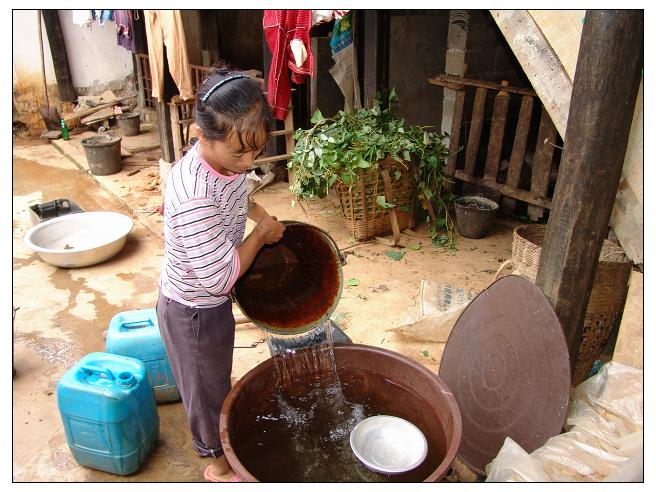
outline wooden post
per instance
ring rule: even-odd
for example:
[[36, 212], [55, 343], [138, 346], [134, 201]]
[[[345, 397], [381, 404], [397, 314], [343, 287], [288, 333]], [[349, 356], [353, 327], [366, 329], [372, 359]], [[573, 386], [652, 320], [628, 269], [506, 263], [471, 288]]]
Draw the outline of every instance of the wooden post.
[[174, 97], [171, 103], [168, 105], [170, 113], [171, 126], [174, 161], [179, 160], [182, 156], [183, 143], [180, 122], [180, 109], [177, 103], [179, 98]]
[[[484, 179], [496, 182], [498, 177], [500, 161], [502, 149], [509, 103], [510, 97], [508, 93], [502, 90], [495, 96], [491, 126], [490, 134], [484, 171]], [[508, 86], [508, 81], [502, 81], [502, 86]]]
[[144, 78], [142, 68], [141, 61], [139, 57], [136, 53], [133, 53], [133, 64], [135, 67], [137, 75], [138, 101], [138, 106], [139, 110], [143, 110], [145, 107], [145, 97]]
[[381, 92], [383, 99], [383, 106], [387, 105], [386, 97], [388, 88], [389, 74], [389, 13], [384, 10], [366, 10], [364, 26], [365, 39], [364, 48], [364, 87], [365, 107], [372, 108], [374, 103], [376, 92]]
[[484, 115], [485, 105], [487, 93], [487, 89], [483, 88], [477, 88], [472, 112], [471, 125], [466, 149], [465, 174], [473, 176], [475, 172], [476, 162], [480, 141]]
[[314, 56], [313, 60], [314, 62], [313, 69], [314, 77], [310, 78], [309, 82], [310, 86], [310, 101], [309, 105], [310, 109], [310, 116], [314, 115], [314, 114], [318, 107], [318, 95], [317, 91], [318, 85], [318, 69], [319, 47], [318, 37], [311, 37], [311, 49]]
[[[454, 177], [458, 155], [457, 153], [460, 142], [460, 137], [464, 108], [464, 104], [466, 92], [464, 88], [454, 91], [456, 93], [452, 118], [452, 123], [449, 134], [450, 134], [449, 149], [450, 156], [447, 161], [445, 169], [446, 176]], [[446, 190], [451, 190], [454, 183], [446, 182]]]
[[[272, 61], [272, 55], [265, 36], [263, 36], [262, 39], [263, 69], [263, 78], [265, 82], [265, 88], [269, 87], [268, 86], [269, 75]], [[264, 152], [266, 156], [276, 155], [280, 152], [277, 145], [277, 139], [273, 138], [269, 138], [267, 141]], [[271, 131], [276, 131], [280, 126], [277, 119], [273, 119]]]
[[219, 52], [219, 39], [218, 26], [219, 22], [216, 10], [203, 10], [200, 17], [201, 45], [202, 66], [210, 66], [219, 61], [220, 57]]
[[[514, 141], [510, 159], [508, 172], [506, 178], [505, 184], [512, 188], [517, 188], [520, 179], [526, 148], [530, 126], [533, 107], [533, 96], [523, 96], [522, 99]], [[502, 210], [505, 214], [509, 214], [513, 211], [516, 204], [516, 199], [509, 197], [503, 197], [502, 206]]]
[[284, 121], [285, 141], [285, 153], [292, 155], [295, 145], [295, 143], [293, 135], [294, 131], [293, 114], [293, 108], [290, 103], [290, 106], [286, 117]]
[[643, 64], [643, 45], [644, 13], [637, 10], [588, 10], [583, 28], [565, 137], [565, 145], [549, 221], [546, 230], [537, 275], [536, 282], [551, 302], [560, 320], [567, 340], [572, 368], [576, 362], [581, 340], [585, 314], [602, 245], [607, 233], [610, 216], [617, 192]]
[[[175, 155], [173, 139], [171, 118], [169, 105], [163, 101], [155, 101], [156, 106], [158, 127], [160, 139], [161, 157], [166, 162], [171, 163], [175, 162]], [[176, 127], [175, 131], [180, 131]]]
[[[548, 191], [550, 174], [553, 162], [554, 147], [557, 135], [557, 131], [546, 109], [543, 105], [542, 110], [540, 124], [538, 131], [537, 141], [531, 175], [531, 192], [539, 196], [546, 196]], [[542, 217], [544, 213], [544, 209], [530, 205], [528, 207], [528, 214], [531, 219], [536, 221]]]
[[59, 10], [42, 10], [42, 13], [47, 34], [60, 96], [61, 102], [72, 102], [77, 100], [77, 96], [74, 90], [72, 78], [68, 61], [66, 47], [59, 17]]

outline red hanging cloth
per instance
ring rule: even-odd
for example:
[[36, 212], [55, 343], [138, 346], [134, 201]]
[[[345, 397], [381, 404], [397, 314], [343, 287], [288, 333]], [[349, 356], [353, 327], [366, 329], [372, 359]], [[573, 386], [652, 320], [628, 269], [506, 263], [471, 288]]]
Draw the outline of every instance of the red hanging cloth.
[[[287, 114], [291, 93], [291, 82], [298, 84], [302, 83], [307, 76], [313, 77], [314, 58], [310, 44], [311, 10], [264, 10], [263, 21], [264, 33], [272, 55], [272, 61], [268, 81], [268, 99], [274, 118], [284, 120]], [[307, 58], [300, 67], [296, 66], [291, 48], [291, 42], [295, 39], [301, 40], [307, 53]], [[291, 81], [288, 69], [292, 71]]]

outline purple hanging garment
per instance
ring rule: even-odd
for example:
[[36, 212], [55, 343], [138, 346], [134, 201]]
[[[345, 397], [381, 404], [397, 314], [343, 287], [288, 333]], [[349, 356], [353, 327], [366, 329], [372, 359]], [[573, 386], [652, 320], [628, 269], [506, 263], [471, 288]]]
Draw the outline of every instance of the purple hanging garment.
[[114, 10], [114, 17], [117, 29], [117, 43], [126, 49], [136, 53], [137, 51], [133, 29], [132, 10]]

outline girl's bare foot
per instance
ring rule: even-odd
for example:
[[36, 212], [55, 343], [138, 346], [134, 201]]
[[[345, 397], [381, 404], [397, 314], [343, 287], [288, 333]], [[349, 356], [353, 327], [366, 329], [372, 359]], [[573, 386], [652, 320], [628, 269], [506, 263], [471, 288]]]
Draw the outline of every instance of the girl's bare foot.
[[241, 481], [240, 477], [234, 473], [234, 472], [230, 467], [224, 455], [220, 457], [213, 459], [210, 464], [205, 470], [204, 477], [207, 481], [214, 482], [237, 482]]

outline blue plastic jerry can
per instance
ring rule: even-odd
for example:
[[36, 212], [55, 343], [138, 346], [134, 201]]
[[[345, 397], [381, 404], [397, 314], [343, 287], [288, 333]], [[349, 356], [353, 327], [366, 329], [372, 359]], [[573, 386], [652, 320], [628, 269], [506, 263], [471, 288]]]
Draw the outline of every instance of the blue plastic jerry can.
[[120, 475], [128, 475], [138, 470], [156, 445], [159, 435], [159, 420], [153, 391], [147, 377], [145, 364], [137, 359], [111, 354], [97, 352], [86, 355], [63, 375], [57, 385], [57, 401], [69, 447], [77, 463], [84, 466]]
[[106, 352], [136, 358], [144, 362], [146, 366], [149, 379], [154, 390], [157, 403], [176, 401], [180, 400], [180, 395], [171, 369], [166, 351], [161, 337], [155, 308], [121, 312], [114, 316], [110, 322], [106, 339]]

